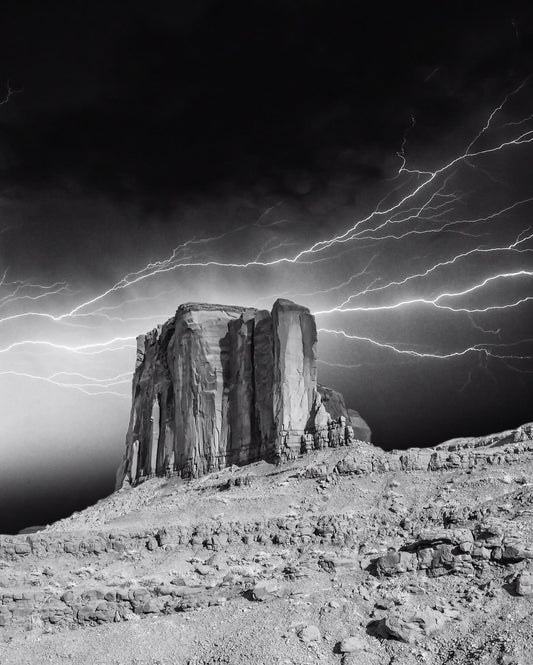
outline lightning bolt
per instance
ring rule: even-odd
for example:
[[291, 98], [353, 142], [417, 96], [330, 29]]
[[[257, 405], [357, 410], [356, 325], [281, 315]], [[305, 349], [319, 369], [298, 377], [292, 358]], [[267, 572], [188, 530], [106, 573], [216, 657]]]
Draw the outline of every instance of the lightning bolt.
[[21, 92], [23, 91], [20, 89], [16, 89], [12, 88], [8, 80], [6, 88], [6, 92], [4, 98], [0, 100], [0, 106], [7, 104], [12, 96]]
[[[382, 284], [380, 278], [374, 278], [363, 288], [350, 294], [357, 280], [365, 278], [388, 242], [401, 246], [422, 236], [454, 236], [468, 245], [487, 234], [480, 231], [533, 202], [533, 196], [510, 202], [498, 209], [470, 216], [458, 213], [459, 207], [466, 205], [466, 194], [452, 185], [465, 168], [477, 168], [497, 154], [522, 149], [533, 143], [533, 130], [527, 126], [533, 114], [503, 124], [510, 136], [497, 141], [492, 138], [495, 122], [511, 99], [519, 95], [529, 82], [529, 76], [512, 90], [491, 110], [482, 126], [462, 151], [433, 169], [409, 167], [407, 160], [408, 139], [417, 129], [414, 113], [397, 152], [401, 164], [393, 178], [395, 185], [378, 202], [374, 208], [351, 223], [344, 230], [288, 251], [296, 243], [276, 235], [295, 222], [285, 217], [268, 222], [267, 218], [280, 207], [281, 201], [266, 209], [255, 221], [215, 235], [189, 239], [175, 246], [166, 257], [150, 261], [137, 270], [126, 273], [109, 287], [73, 302], [74, 295], [65, 282], [43, 285], [28, 281], [7, 281], [7, 270], [0, 281], [0, 324], [8, 328], [9, 322], [40, 319], [51, 324], [91, 328], [105, 324], [129, 324], [123, 335], [110, 335], [102, 341], [79, 344], [62, 343], [48, 339], [18, 338], [0, 348], [0, 355], [6, 357], [19, 352], [53, 352], [65, 357], [95, 356], [135, 348], [135, 335], [130, 331], [132, 323], [165, 319], [169, 314], [139, 315], [135, 310], [141, 302], [160, 301], [164, 292], [155, 297], [122, 299], [119, 304], [105, 304], [142, 283], [178, 270], [203, 270], [208, 269], [273, 271], [280, 266], [287, 266], [295, 271], [320, 264], [338, 264], [348, 254], [352, 271], [337, 283], [314, 289], [285, 291], [285, 295], [312, 299], [335, 296], [338, 304], [311, 308], [318, 318], [337, 313], [344, 316], [359, 312], [381, 312], [418, 307], [425, 307], [468, 316], [472, 326], [484, 334], [498, 334], [500, 330], [486, 330], [473, 320], [473, 315], [515, 309], [533, 300], [533, 295], [526, 294], [484, 304], [464, 305], [464, 298], [488, 293], [491, 286], [502, 283], [526, 283], [533, 274], [527, 267], [492, 269], [489, 275], [471, 277], [462, 287], [438, 289], [430, 295], [424, 295], [429, 278], [478, 257], [528, 257], [533, 250], [526, 244], [533, 239], [531, 227], [524, 228], [510, 240], [489, 246], [479, 244], [456, 251]], [[478, 343], [446, 353], [424, 351], [349, 333], [344, 330], [321, 327], [319, 333], [369, 344], [388, 352], [416, 359], [451, 359], [473, 354], [506, 362], [530, 360], [530, 356], [504, 352], [505, 344]], [[91, 394], [119, 394], [109, 389], [129, 382], [127, 371], [103, 380], [86, 374], [66, 371], [40, 375], [7, 368], [0, 375], [24, 377]], [[220, 243], [239, 238], [249, 231], [274, 234], [256, 245], [252, 258], [243, 261], [221, 260], [219, 252]], [[355, 253], [376, 244], [379, 249], [369, 261], [359, 260]], [[424, 292], [406, 297], [400, 293], [406, 285], [424, 287]], [[356, 303], [359, 298], [387, 297], [391, 292], [394, 296], [387, 302]], [[49, 306], [50, 299], [65, 299], [63, 307]], [[15, 92], [8, 84], [7, 93], [0, 105], [5, 104]], [[124, 312], [127, 305], [134, 309], [132, 314]]]
[[109, 380], [93, 379], [87, 383], [78, 383], [57, 381], [55, 377], [62, 374], [73, 374], [59, 372], [50, 376], [42, 376], [24, 372], [20, 372], [13, 370], [0, 371], [0, 376], [12, 376], [44, 382], [53, 385], [57, 387], [75, 390], [89, 396], [112, 395], [117, 397], [129, 399], [131, 395], [109, 390], [109, 388], [119, 385], [129, 385], [131, 382], [131, 377], [113, 381]]
[[417, 305], [429, 305], [440, 309], [444, 309], [455, 312], [479, 313], [502, 309], [508, 309], [529, 301], [533, 299], [533, 296], [528, 296], [520, 299], [512, 303], [508, 303], [503, 305], [493, 305], [482, 308], [453, 307], [441, 304], [440, 301], [447, 298], [456, 298], [467, 295], [475, 291], [483, 288], [492, 282], [503, 279], [527, 276], [528, 277], [533, 276], [533, 271], [522, 270], [511, 272], [506, 272], [492, 275], [477, 283], [462, 290], [453, 292], [443, 292], [431, 299], [423, 298], [413, 298], [386, 305], [348, 307], [340, 308], [334, 307], [330, 309], [321, 311], [314, 312], [315, 315], [335, 313], [358, 312], [371, 312], [393, 310], [408, 306]]
[[[490, 248], [474, 248], [466, 252], [458, 254], [447, 260], [436, 263], [422, 272], [411, 274], [400, 280], [390, 282], [384, 285], [371, 287], [352, 295], [340, 304], [327, 310], [317, 311], [313, 314], [329, 314], [335, 312], [377, 311], [397, 308], [415, 304], [425, 304], [439, 306], [439, 301], [448, 297], [459, 297], [481, 288], [494, 281], [522, 276], [532, 276], [532, 271], [505, 272], [490, 276], [481, 282], [461, 291], [448, 293], [441, 293], [432, 299], [417, 298], [404, 300], [390, 305], [367, 307], [346, 307], [355, 298], [380, 291], [384, 291], [394, 286], [402, 286], [412, 280], [425, 277], [443, 267], [453, 265], [465, 258], [477, 254], [488, 254], [496, 252], [515, 251], [519, 253], [525, 253], [533, 251], [531, 248], [516, 249], [519, 245], [533, 238], [533, 233], [524, 236], [520, 235], [509, 245]], [[527, 297], [513, 304], [492, 307], [481, 309], [460, 309], [446, 308], [455, 311], [467, 311], [473, 313], [506, 307], [516, 306], [522, 302], [526, 302], [531, 298]]]
[[[15, 349], [26, 346], [37, 346], [46, 347], [56, 350], [65, 351], [76, 354], [87, 354], [91, 355], [99, 353], [119, 350], [127, 348], [135, 348], [136, 344], [123, 344], [123, 342], [128, 342], [136, 340], [134, 335], [129, 337], [116, 337], [106, 341], [75, 346], [60, 344], [44, 340], [25, 340], [14, 342], [7, 346], [0, 349], [0, 354], [7, 353]], [[117, 343], [121, 343], [119, 347], [113, 346]]]
[[[26, 300], [36, 301], [56, 295], [68, 292], [69, 290], [66, 284], [62, 282], [58, 282], [50, 286], [22, 283], [16, 286], [16, 288], [6, 295], [0, 297], [0, 308], [18, 302]], [[27, 293], [19, 294], [24, 290], [37, 291], [37, 294]]]
[[518, 343], [497, 345], [481, 344], [472, 345], [459, 350], [447, 353], [439, 353], [421, 352], [411, 349], [404, 349], [394, 344], [385, 342], [381, 342], [369, 337], [350, 334], [343, 330], [339, 330], [323, 328], [319, 328], [317, 332], [333, 335], [341, 336], [349, 340], [353, 340], [367, 343], [383, 349], [386, 349], [398, 354], [420, 358], [442, 360], [461, 357], [471, 353], [480, 353], [486, 356], [498, 359], [509, 360], [531, 360], [533, 356], [525, 355], [504, 355], [498, 354], [490, 350], [489, 346], [508, 346], [517, 344]]
[[[128, 288], [154, 276], [181, 268], [204, 268], [211, 267], [245, 269], [253, 267], [270, 267], [282, 264], [294, 264], [299, 262], [304, 256], [324, 251], [337, 244], [349, 242], [354, 234], [367, 222], [374, 218], [397, 213], [404, 204], [411, 201], [440, 175], [468, 157], [476, 157], [500, 151], [511, 146], [517, 146], [533, 142], [533, 129], [521, 134], [516, 138], [476, 152], [466, 152], [456, 157], [435, 171], [408, 170], [409, 172], [429, 176], [425, 180], [404, 196], [395, 204], [382, 211], [375, 210], [359, 220], [345, 232], [326, 240], [318, 241], [300, 251], [291, 257], [284, 256], [270, 261], [225, 262], [216, 260], [198, 261], [182, 261], [176, 260], [178, 252], [193, 244], [213, 242], [229, 235], [234, 231], [209, 238], [187, 241], [174, 250], [166, 259], [148, 264], [144, 268], [123, 277], [110, 288], [79, 304], [69, 311], [57, 316], [39, 312], [27, 312], [0, 319], [0, 323], [26, 316], [39, 316], [58, 321], [71, 317], [100, 301], [112, 293]], [[380, 230], [395, 222], [392, 218], [387, 218], [371, 231]], [[430, 198], [419, 207], [420, 213], [435, 197], [436, 193], [431, 193]], [[418, 215], [414, 213], [405, 219], [412, 219]]]

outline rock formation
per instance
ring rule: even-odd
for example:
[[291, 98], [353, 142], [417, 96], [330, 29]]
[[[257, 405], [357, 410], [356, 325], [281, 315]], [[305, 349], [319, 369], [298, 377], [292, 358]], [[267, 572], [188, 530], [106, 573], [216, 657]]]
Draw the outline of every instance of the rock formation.
[[323, 404], [329, 416], [330, 421], [338, 422], [344, 418], [353, 431], [353, 439], [370, 443], [371, 439], [371, 432], [370, 428], [357, 411], [347, 408], [342, 394], [330, 388], [318, 384], [318, 390], [321, 396]]
[[[184, 476], [196, 476], [234, 464], [241, 465], [261, 459], [284, 459], [313, 448], [342, 444], [354, 439], [354, 431], [342, 396], [329, 388], [317, 387], [317, 336], [315, 320], [308, 309], [287, 300], [275, 301], [272, 311], [221, 305], [188, 303], [180, 306], [175, 315], [163, 325], [138, 338], [136, 367], [133, 382], [133, 400], [124, 459], [117, 473], [117, 488], [126, 480], [134, 483], [156, 474], [160, 475], [178, 472]], [[357, 414], [357, 427], [363, 440], [369, 440], [369, 429]]]

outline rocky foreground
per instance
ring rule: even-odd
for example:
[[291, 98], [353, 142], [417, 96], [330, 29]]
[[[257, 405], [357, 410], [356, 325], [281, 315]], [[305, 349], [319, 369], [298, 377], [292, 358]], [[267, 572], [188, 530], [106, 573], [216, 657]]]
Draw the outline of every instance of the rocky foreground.
[[475, 664], [527, 665], [533, 662], [533, 425], [489, 437], [456, 440], [434, 448], [386, 453], [364, 442], [309, 453], [279, 467], [263, 461], [243, 467], [231, 467], [194, 480], [153, 478], [134, 488], [123, 489], [90, 508], [35, 534], [0, 537], [0, 662], [4, 665], [50, 663], [137, 665], [270, 663], [275, 664]]

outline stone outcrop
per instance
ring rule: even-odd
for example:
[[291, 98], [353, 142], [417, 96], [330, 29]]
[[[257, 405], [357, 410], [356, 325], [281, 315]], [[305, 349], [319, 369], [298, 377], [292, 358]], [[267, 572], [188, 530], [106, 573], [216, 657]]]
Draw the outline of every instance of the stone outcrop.
[[[460, 470], [469, 471], [497, 467], [517, 465], [524, 461], [533, 459], [533, 425], [529, 423], [516, 429], [480, 439], [489, 441], [482, 446], [477, 439], [460, 443], [451, 442], [431, 448], [412, 448], [405, 450], [385, 451], [364, 441], [365, 430], [356, 428], [353, 416], [348, 420], [341, 416], [338, 420], [330, 420], [328, 427], [328, 439], [326, 447], [335, 448], [356, 442], [356, 445], [345, 451], [340, 458], [332, 457], [326, 461], [322, 460], [319, 464], [310, 465], [306, 470], [307, 477], [326, 477], [332, 474], [340, 476], [395, 472], [438, 472]], [[326, 409], [331, 407], [325, 402]], [[368, 426], [362, 421], [368, 430]]]
[[[380, 664], [393, 658], [404, 665], [417, 665], [419, 652], [433, 655], [425, 661], [434, 665], [456, 662], [483, 662], [491, 665], [532, 662], [530, 643], [533, 589], [533, 485], [529, 482], [533, 460], [532, 424], [478, 440], [451, 441], [431, 449], [386, 452], [353, 437], [352, 426], [339, 409], [343, 398], [326, 388], [321, 403], [330, 416], [324, 448], [277, 469], [263, 462], [248, 468], [228, 468], [186, 484], [179, 479], [155, 478], [132, 491], [117, 491], [94, 506], [35, 533], [0, 537], [0, 632], [3, 663], [58, 662], [63, 658], [65, 636], [78, 634], [83, 650], [91, 640], [89, 631], [96, 632], [95, 640], [120, 635], [120, 650], [132, 634], [143, 632], [140, 620], [161, 617], [174, 635], [176, 626], [194, 635], [182, 662], [196, 663], [233, 662], [234, 642], [224, 653], [216, 650], [228, 633], [220, 630], [250, 609], [254, 625], [279, 627], [268, 631], [267, 640], [283, 630], [280, 651], [250, 660], [248, 645], [259, 632], [246, 637], [239, 662], [277, 662], [292, 647], [291, 662], [308, 662], [309, 648], [319, 662]], [[30, 633], [32, 649], [57, 637], [60, 652], [21, 660], [20, 653]], [[198, 662], [198, 626], [215, 635]], [[522, 621], [528, 651], [515, 649], [515, 626]], [[504, 638], [493, 641], [506, 618]], [[150, 641], [147, 662], [157, 656]], [[11, 642], [14, 656], [6, 660], [6, 648]], [[167, 660], [174, 658], [176, 647], [172, 641]], [[471, 649], [475, 639], [489, 647]], [[510, 652], [520, 654], [520, 661], [506, 658]], [[457, 635], [461, 635], [463, 647], [458, 651]]]
[[[262, 602], [301, 596], [300, 579], [313, 575], [321, 582], [320, 575], [349, 577], [351, 586], [365, 572], [380, 579], [379, 589], [388, 589], [386, 581], [406, 575], [422, 575], [435, 579], [452, 574], [457, 579], [482, 579], [485, 586], [489, 568], [502, 574], [502, 581], [512, 579], [517, 596], [533, 596], [533, 573], [526, 567], [533, 558], [533, 546], [529, 530], [521, 535], [515, 524], [470, 520], [468, 526], [449, 528], [437, 526], [419, 531], [398, 550], [392, 548], [377, 557], [365, 553], [365, 542], [372, 537], [372, 531], [353, 510], [347, 513], [294, 515], [251, 521], [225, 521], [208, 518], [203, 522], [145, 529], [137, 531], [43, 532], [21, 536], [0, 536], [0, 570], [4, 571], [4, 580], [0, 580], [0, 628], [21, 628], [25, 630], [51, 625], [59, 627], [92, 626], [103, 623], [128, 621], [136, 617], [172, 614], [225, 604], [243, 597]], [[397, 606], [393, 600], [385, 599], [374, 603], [377, 609], [367, 627], [369, 634], [410, 643], [441, 628], [449, 613], [441, 603], [437, 608], [408, 603]], [[134, 579], [114, 581], [106, 575], [85, 577], [98, 568], [120, 568], [124, 561], [144, 561], [156, 570], [159, 563], [186, 553], [188, 567], [181, 567], [181, 577], [162, 569], [141, 583]], [[27, 571], [32, 582], [22, 586], [10, 583], [5, 573], [11, 570]], [[62, 571], [72, 568], [74, 581], [67, 584]], [[304, 552], [303, 556], [286, 558], [287, 548]], [[42, 579], [36, 584], [36, 569], [41, 571]], [[358, 593], [367, 595], [362, 584]]]
[[353, 429], [354, 433], [354, 437], [359, 440], [369, 443], [371, 442], [371, 429], [358, 412], [352, 409], [348, 409], [348, 417], [350, 424]]
[[352, 429], [353, 437], [356, 440], [371, 443], [371, 432], [370, 428], [357, 411], [347, 408], [342, 394], [328, 387], [318, 385], [318, 389], [324, 406], [329, 416], [331, 422], [339, 422], [340, 419], [344, 419], [346, 425]]
[[317, 385], [317, 336], [315, 320], [308, 309], [287, 300], [276, 300], [271, 312], [242, 307], [190, 303], [179, 306], [175, 316], [163, 325], [138, 338], [136, 367], [133, 382], [133, 401], [124, 459], [117, 473], [117, 488], [126, 480], [135, 483], [153, 475], [179, 473], [184, 476], [194, 477], [235, 464], [240, 465], [263, 459], [277, 460], [292, 457], [311, 448], [323, 448], [332, 437], [332, 430], [338, 431], [343, 442], [355, 438], [342, 395]]

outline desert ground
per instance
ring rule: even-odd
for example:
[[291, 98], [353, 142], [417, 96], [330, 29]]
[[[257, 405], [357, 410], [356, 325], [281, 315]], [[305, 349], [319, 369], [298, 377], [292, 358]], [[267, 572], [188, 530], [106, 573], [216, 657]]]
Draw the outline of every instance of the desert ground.
[[435, 448], [385, 452], [367, 443], [315, 451], [278, 466], [264, 462], [230, 468], [190, 481], [177, 477], [150, 479], [134, 488], [126, 487], [89, 508], [33, 534], [0, 537], [0, 662], [4, 665], [44, 664], [111, 665], [319, 664], [425, 665], [528, 665], [533, 662], [533, 426], [528, 425], [489, 437], [453, 440]]

